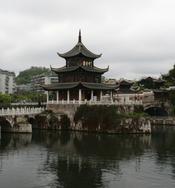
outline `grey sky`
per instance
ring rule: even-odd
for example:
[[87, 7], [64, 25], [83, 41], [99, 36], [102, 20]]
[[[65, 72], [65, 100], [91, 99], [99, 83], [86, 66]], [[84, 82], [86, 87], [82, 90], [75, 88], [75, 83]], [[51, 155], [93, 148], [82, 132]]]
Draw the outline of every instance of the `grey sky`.
[[154, 76], [158, 76], [162, 73], [166, 73], [173, 65], [175, 61], [175, 0], [4, 0], [0, 0], [0, 58], [1, 68], [17, 72], [22, 70], [31, 66], [48, 66], [59, 67], [64, 65], [64, 60], [58, 57], [56, 53], [58, 51], [61, 53], [71, 49], [76, 44], [79, 27], [82, 31], [82, 39], [87, 48], [96, 53], [103, 53], [102, 58], [96, 60], [96, 65], [103, 68], [109, 65], [110, 69], [106, 76], [108, 77], [133, 79], [149, 75]]

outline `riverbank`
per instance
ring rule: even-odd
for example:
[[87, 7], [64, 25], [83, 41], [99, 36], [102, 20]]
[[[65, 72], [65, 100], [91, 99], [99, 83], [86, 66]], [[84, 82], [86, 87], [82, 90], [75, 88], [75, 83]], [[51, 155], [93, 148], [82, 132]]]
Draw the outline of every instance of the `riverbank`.
[[[0, 118], [0, 125], [2, 129], [2, 132], [25, 133], [31, 133], [32, 129], [47, 130], [57, 130], [82, 131], [86, 132], [107, 133], [111, 134], [122, 133], [133, 133], [131, 134], [139, 133], [143, 134], [148, 133], [152, 133], [152, 126], [166, 125], [175, 126], [175, 117], [156, 117], [158, 118], [148, 116], [144, 113], [140, 107], [134, 108], [127, 110], [130, 108], [121, 108], [117, 106], [97, 105], [80, 105], [72, 114], [73, 110], [68, 110], [68, 107], [66, 111], [59, 112], [54, 112], [50, 110], [47, 110], [39, 114], [35, 115], [25, 115], [11, 116], [7, 115]], [[69, 112], [71, 111], [71, 115]]]
[[64, 130], [81, 131], [89, 132], [106, 133], [151, 133], [151, 124], [149, 119], [142, 113], [138, 111], [130, 113], [119, 113], [117, 106], [94, 106], [82, 105], [78, 107], [71, 119], [65, 114], [57, 113], [50, 111], [46, 111], [38, 115], [34, 119], [30, 119], [30, 123], [31, 123], [33, 128], [38, 129]]

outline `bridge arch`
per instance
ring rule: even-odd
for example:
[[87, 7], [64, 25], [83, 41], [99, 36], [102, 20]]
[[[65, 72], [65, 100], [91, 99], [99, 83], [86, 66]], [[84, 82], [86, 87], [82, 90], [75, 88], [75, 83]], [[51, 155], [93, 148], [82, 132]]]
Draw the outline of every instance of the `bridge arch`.
[[11, 124], [6, 117], [0, 117], [0, 124], [2, 133], [4, 131], [6, 131], [12, 128]]
[[168, 116], [168, 113], [165, 108], [156, 106], [151, 106], [149, 107], [144, 109], [144, 112], [151, 116]]

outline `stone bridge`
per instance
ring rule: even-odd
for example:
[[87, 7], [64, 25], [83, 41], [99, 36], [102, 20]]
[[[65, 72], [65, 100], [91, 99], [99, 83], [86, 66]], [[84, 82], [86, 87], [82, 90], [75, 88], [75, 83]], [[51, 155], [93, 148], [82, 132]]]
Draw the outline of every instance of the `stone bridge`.
[[152, 116], [168, 116], [172, 114], [171, 110], [171, 106], [170, 103], [166, 102], [156, 101], [155, 99], [155, 101], [144, 103], [143, 102], [143, 106], [144, 112], [145, 112]]
[[1, 131], [4, 132], [10, 132], [27, 133], [31, 133], [32, 131], [32, 125], [28, 122], [29, 118], [33, 117], [38, 114], [39, 114], [45, 110], [44, 108], [36, 108], [32, 107], [34, 108], [16, 108], [8, 109], [10, 108], [5, 109], [1, 109], [0, 112], [0, 123]]

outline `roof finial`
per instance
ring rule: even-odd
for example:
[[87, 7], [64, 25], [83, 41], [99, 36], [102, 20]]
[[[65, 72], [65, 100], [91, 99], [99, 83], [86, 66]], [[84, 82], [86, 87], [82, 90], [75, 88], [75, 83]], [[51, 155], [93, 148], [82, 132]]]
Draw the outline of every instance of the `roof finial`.
[[79, 29], [79, 33], [78, 42], [81, 43], [81, 29]]

